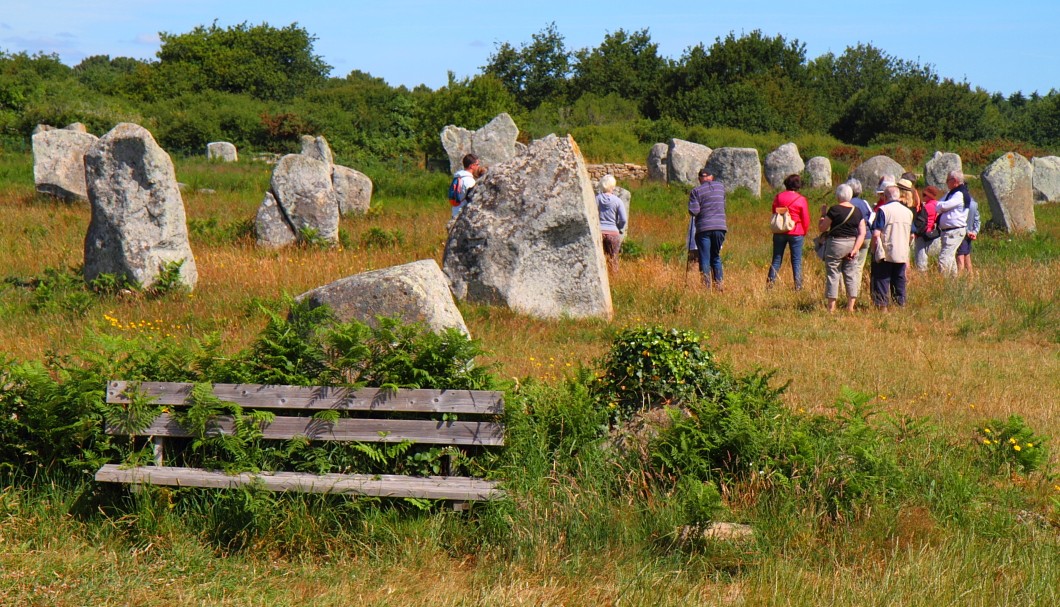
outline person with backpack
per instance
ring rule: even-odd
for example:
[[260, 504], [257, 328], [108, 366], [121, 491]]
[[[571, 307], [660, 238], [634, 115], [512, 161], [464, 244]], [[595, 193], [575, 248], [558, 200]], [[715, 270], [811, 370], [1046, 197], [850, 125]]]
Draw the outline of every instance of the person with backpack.
[[928, 186], [922, 190], [921, 203], [915, 214], [913, 223], [914, 241], [913, 245], [915, 266], [917, 270], [923, 272], [927, 271], [929, 255], [938, 255], [941, 245], [937, 223], [937, 200], [941, 193], [935, 186]]
[[467, 202], [476, 183], [476, 175], [482, 175], [478, 157], [474, 154], [468, 153], [463, 157], [462, 162], [463, 169], [456, 172], [450, 184], [449, 191], [449, 200], [452, 210], [451, 218], [456, 218]]
[[[767, 287], [771, 288], [775, 282], [783, 261], [785, 247], [790, 249], [795, 291], [801, 291], [803, 285], [802, 274], [802, 260], [803, 244], [810, 221], [807, 199], [799, 193], [802, 185], [801, 177], [797, 174], [792, 174], [784, 179], [785, 190], [777, 194], [773, 202], [771, 210], [774, 214], [786, 214], [791, 216], [794, 225], [784, 233], [774, 233], [772, 237], [773, 255], [767, 279]], [[781, 213], [778, 209], [784, 209]]]

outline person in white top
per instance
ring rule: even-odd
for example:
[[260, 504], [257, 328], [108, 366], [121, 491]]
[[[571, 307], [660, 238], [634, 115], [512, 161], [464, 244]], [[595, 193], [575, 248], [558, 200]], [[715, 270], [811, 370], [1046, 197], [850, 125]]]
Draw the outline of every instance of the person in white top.
[[459, 200], [455, 200], [456, 204], [452, 205], [452, 218], [457, 217], [467, 202], [472, 188], [476, 185], [476, 175], [481, 175], [479, 160], [476, 155], [469, 153], [464, 156], [462, 160], [463, 169], [458, 171], [454, 174], [454, 178], [460, 178], [462, 186], [463, 198]]
[[936, 204], [937, 220], [940, 230], [941, 248], [938, 261], [940, 272], [947, 276], [956, 276], [957, 272], [956, 251], [966, 236], [967, 228], [967, 209], [970, 203], [971, 197], [964, 182], [964, 175], [959, 169], [949, 172], [946, 183], [949, 192]]

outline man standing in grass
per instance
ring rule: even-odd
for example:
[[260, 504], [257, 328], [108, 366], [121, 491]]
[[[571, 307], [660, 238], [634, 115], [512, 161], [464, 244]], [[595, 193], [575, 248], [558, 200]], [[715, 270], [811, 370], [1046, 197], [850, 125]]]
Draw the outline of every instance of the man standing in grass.
[[725, 209], [725, 190], [723, 184], [714, 180], [714, 176], [705, 168], [698, 172], [699, 185], [690, 192], [688, 211], [694, 220], [695, 240], [699, 257], [699, 267], [704, 285], [719, 292], [723, 292], [723, 269], [720, 254], [727, 232]]
[[892, 184], [884, 188], [883, 195], [886, 202], [877, 210], [872, 226], [872, 241], [870, 248], [872, 253], [871, 278], [871, 292], [874, 303], [879, 309], [886, 311], [891, 300], [897, 305], [904, 306], [906, 299], [906, 271], [910, 255], [910, 238], [914, 213], [900, 201], [901, 195], [899, 188]]
[[936, 204], [937, 220], [940, 230], [941, 248], [938, 260], [940, 271], [943, 275], [951, 277], [956, 276], [958, 268], [956, 258], [957, 250], [964, 240], [967, 232], [967, 210], [970, 204], [971, 197], [964, 182], [963, 173], [959, 170], [954, 170], [948, 174], [946, 183], [949, 190], [945, 196]]

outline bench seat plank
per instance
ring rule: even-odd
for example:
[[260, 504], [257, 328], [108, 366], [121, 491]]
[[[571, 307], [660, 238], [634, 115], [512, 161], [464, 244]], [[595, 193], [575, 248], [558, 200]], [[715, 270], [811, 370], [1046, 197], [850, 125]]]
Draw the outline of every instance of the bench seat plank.
[[[308, 387], [277, 385], [236, 384], [213, 384], [214, 395], [224, 401], [234, 402], [245, 408], [263, 409], [314, 410], [336, 409], [341, 410], [499, 415], [503, 413], [503, 393], [497, 391], [400, 389], [392, 391], [376, 388]], [[141, 392], [155, 398], [155, 403], [163, 405], [183, 405], [194, 384], [173, 382], [132, 382], [115, 380], [107, 383], [107, 402], [117, 404], [130, 402], [124, 392], [131, 386], [137, 386]]]
[[225, 489], [260, 482], [264, 488], [274, 491], [293, 491], [319, 493], [348, 493], [378, 497], [442, 499], [463, 501], [494, 499], [504, 495], [494, 481], [464, 477], [412, 477], [395, 475], [321, 474], [290, 472], [246, 473], [230, 475], [220, 471], [210, 471], [193, 468], [144, 466], [138, 467], [124, 467], [114, 464], [106, 464], [95, 474], [96, 481], [188, 487]]
[[[314, 419], [310, 417], [294, 417], [276, 416], [273, 422], [262, 427], [263, 438], [284, 440], [303, 435], [311, 440], [397, 443], [407, 440], [416, 443], [434, 444], [499, 446], [504, 444], [503, 425], [491, 422], [412, 420], [342, 418], [333, 423]], [[175, 420], [172, 414], [162, 413], [146, 428], [136, 434], [141, 436], [188, 437], [193, 436]], [[220, 416], [210, 424], [220, 432], [233, 434], [233, 424], [229, 416]], [[126, 433], [108, 424], [107, 433], [117, 435]]]

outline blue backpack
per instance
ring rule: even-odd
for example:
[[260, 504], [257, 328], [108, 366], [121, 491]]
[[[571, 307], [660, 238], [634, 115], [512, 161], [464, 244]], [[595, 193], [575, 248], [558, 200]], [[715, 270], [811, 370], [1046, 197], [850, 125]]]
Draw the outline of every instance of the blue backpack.
[[451, 182], [449, 188], [448, 197], [451, 206], [456, 207], [464, 203], [467, 193], [464, 187], [462, 178], [459, 176], [455, 176]]

